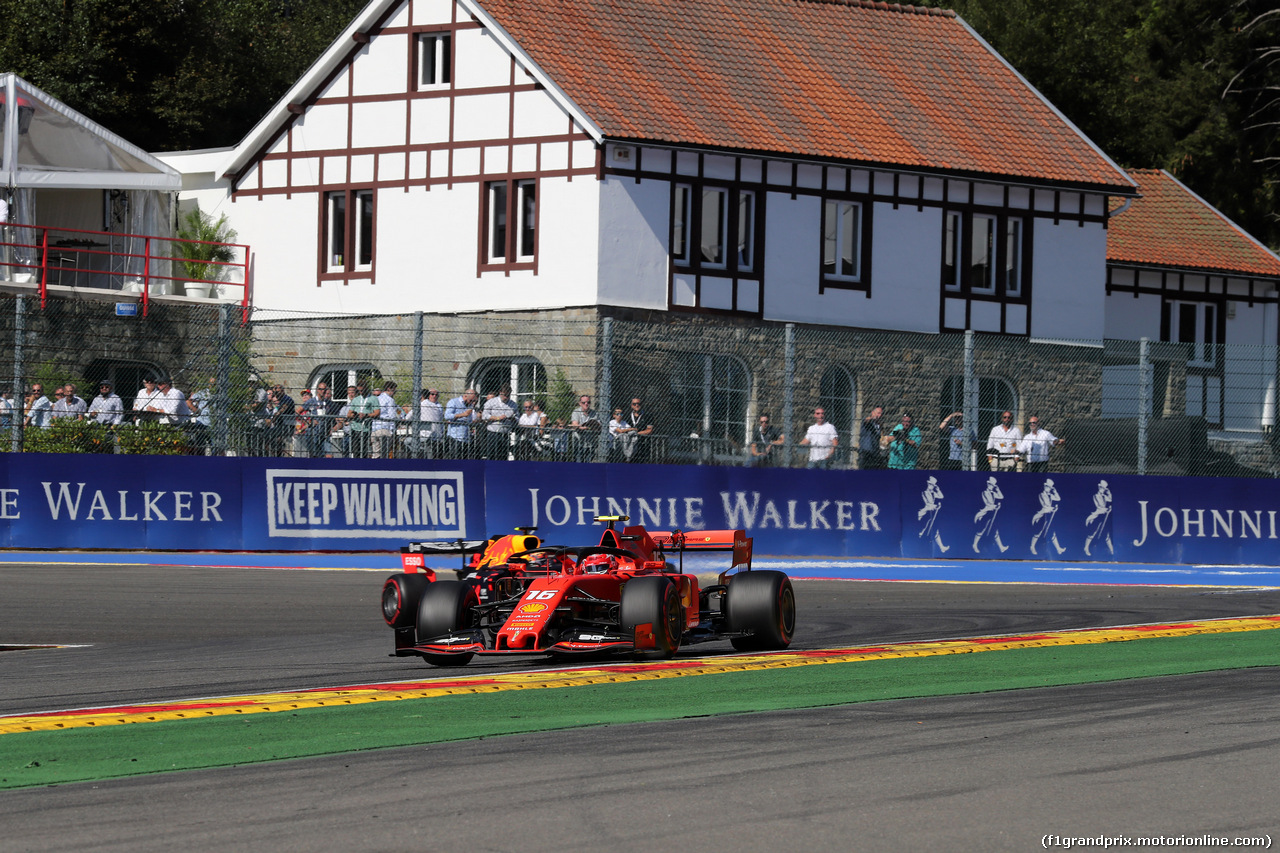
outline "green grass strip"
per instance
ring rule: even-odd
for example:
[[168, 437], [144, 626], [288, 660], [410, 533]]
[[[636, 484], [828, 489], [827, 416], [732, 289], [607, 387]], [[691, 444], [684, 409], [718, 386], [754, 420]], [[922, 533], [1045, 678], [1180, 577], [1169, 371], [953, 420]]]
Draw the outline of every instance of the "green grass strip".
[[515, 690], [281, 712], [0, 735], [0, 790], [182, 770], [216, 767], [509, 734], [690, 717], [827, 706], [879, 700], [965, 694], [1265, 666], [1280, 666], [1280, 631], [1264, 630], [1233, 633], [842, 663], [576, 687]]

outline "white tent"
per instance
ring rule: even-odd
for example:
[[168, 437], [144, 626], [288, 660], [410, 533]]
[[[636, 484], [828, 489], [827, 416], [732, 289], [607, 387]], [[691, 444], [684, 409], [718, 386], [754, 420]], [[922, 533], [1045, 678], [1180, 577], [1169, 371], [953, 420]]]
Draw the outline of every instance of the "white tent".
[[32, 188], [147, 190], [176, 191], [181, 188], [181, 175], [156, 158], [58, 101], [13, 73], [2, 73], [0, 77], [0, 101], [3, 105], [3, 124], [0, 128], [0, 185], [11, 189]]

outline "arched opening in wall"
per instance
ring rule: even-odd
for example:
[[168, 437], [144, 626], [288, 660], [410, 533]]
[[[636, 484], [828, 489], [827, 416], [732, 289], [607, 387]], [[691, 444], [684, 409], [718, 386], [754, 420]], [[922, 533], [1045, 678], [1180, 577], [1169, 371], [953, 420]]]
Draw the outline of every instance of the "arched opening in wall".
[[470, 372], [468, 386], [476, 389], [482, 405], [487, 395], [498, 393], [502, 387], [510, 385], [512, 391], [512, 399], [518, 407], [526, 399], [532, 398], [542, 402], [547, 390], [547, 375], [545, 367], [538, 360], [531, 357], [520, 356], [514, 357], [485, 359], [477, 362]]
[[[106, 381], [112, 382], [115, 393], [121, 398], [125, 412], [131, 411], [136, 394], [148, 378], [156, 380], [166, 375], [166, 371], [152, 363], [138, 361], [111, 359], [96, 359], [89, 364], [83, 377], [89, 382], [89, 386], [82, 390], [81, 396], [87, 394], [86, 401], [90, 400], [98, 393], [99, 383]], [[203, 387], [203, 379], [200, 379], [200, 387]]]
[[366, 381], [371, 392], [378, 392], [382, 387], [382, 374], [376, 367], [367, 363], [351, 363], [349, 364], [329, 364], [320, 366], [313, 371], [308, 381], [307, 387], [314, 392], [319, 383], [325, 382], [331, 390], [333, 400], [344, 403], [349, 401], [348, 388], [355, 385], [362, 379]]
[[752, 376], [745, 365], [736, 357], [682, 352], [676, 356], [672, 379], [672, 398], [670, 402], [670, 433], [677, 436], [690, 436], [696, 433], [699, 437], [724, 440], [741, 447], [749, 438], [748, 407], [750, 402]]
[[844, 448], [857, 447], [857, 431], [854, 427], [854, 413], [856, 409], [856, 381], [851, 371], [841, 365], [834, 365], [827, 368], [820, 379], [819, 394], [817, 404], [824, 409], [827, 421], [838, 429], [840, 446]]
[[[970, 425], [978, 440], [979, 446], [984, 446], [991, 429], [1000, 422], [1001, 412], [1008, 411], [1014, 413], [1014, 424], [1019, 422], [1017, 395], [1012, 385], [1004, 379], [989, 377], [977, 377], [974, 386], [975, 398], [971, 401], [976, 409], [976, 424]], [[966, 408], [964, 398], [964, 378], [958, 376], [945, 379], [941, 392], [941, 404], [935, 424], [947, 415], [956, 411], [964, 412]]]

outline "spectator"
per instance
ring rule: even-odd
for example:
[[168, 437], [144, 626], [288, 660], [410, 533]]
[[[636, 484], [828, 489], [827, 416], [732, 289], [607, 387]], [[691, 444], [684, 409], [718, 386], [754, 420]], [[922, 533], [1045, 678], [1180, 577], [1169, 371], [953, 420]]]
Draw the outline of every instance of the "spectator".
[[550, 439], [551, 450], [554, 459], [562, 461], [568, 459], [570, 446], [570, 430], [567, 425], [564, 418], [557, 418], [552, 429]]
[[33, 427], [47, 429], [52, 421], [52, 403], [43, 393], [43, 387], [39, 384], [33, 384], [27, 396], [25, 411], [25, 425]]
[[634, 435], [635, 429], [628, 425], [621, 407], [616, 407], [608, 426], [610, 438], [607, 454], [608, 461], [620, 462], [634, 453], [634, 444], [636, 440]]
[[1017, 451], [1025, 461], [1025, 470], [1032, 472], [1042, 472], [1047, 471], [1051, 446], [1060, 446], [1065, 443], [1065, 439], [1058, 438], [1047, 430], [1040, 428], [1040, 422], [1038, 416], [1032, 415], [1028, 422], [1028, 430], [1019, 443]]
[[94, 398], [89, 407], [88, 412], [92, 419], [99, 423], [111, 426], [120, 424], [123, 419], [123, 406], [121, 398], [113, 392], [113, 383], [104, 379], [99, 385], [99, 395]]
[[535, 458], [540, 448], [545, 417], [533, 400], [525, 400], [522, 405], [522, 412], [517, 421], [517, 458], [526, 459]]
[[397, 422], [400, 418], [400, 411], [396, 403], [394, 395], [398, 386], [394, 381], [387, 380], [384, 384], [382, 393], [377, 396], [378, 413], [372, 424], [372, 449], [374, 458], [392, 458], [395, 454], [395, 442]]
[[283, 386], [278, 383], [268, 391], [265, 409], [265, 419], [264, 424], [267, 454], [273, 456], [284, 456], [286, 448], [291, 442], [293, 436], [296, 432], [297, 422], [296, 408], [291, 397], [284, 393]]
[[333, 451], [336, 455], [344, 458], [350, 456], [350, 449], [351, 437], [350, 426], [352, 414], [351, 404], [357, 397], [357, 389], [355, 385], [348, 385], [347, 389], [346, 402], [341, 404], [334, 430], [331, 436]]
[[493, 460], [507, 460], [510, 449], [510, 440], [517, 417], [517, 408], [510, 398], [512, 389], [508, 386], [503, 386], [496, 397], [488, 399], [483, 408], [482, 419], [486, 425], [486, 439], [485, 458]]
[[913, 424], [913, 416], [909, 413], [905, 413], [901, 416], [900, 423], [893, 428], [889, 453], [888, 468], [899, 470], [912, 470], [916, 468], [918, 463], [919, 449], [922, 438], [921, 430]]
[[649, 437], [654, 433], [654, 426], [651, 420], [643, 413], [641, 399], [633, 398], [630, 403], [630, 411], [625, 417], [627, 425], [631, 428], [629, 446], [624, 445], [624, 456], [628, 462], [643, 463], [650, 461], [651, 451]]
[[70, 417], [67, 407], [65, 386], [58, 386], [55, 391], [55, 398], [52, 406], [51, 419], [54, 420]]
[[882, 469], [886, 467], [887, 459], [883, 448], [881, 419], [883, 415], [883, 408], [879, 406], [874, 406], [871, 411], [869, 417], [864, 420], [861, 426], [859, 443], [860, 465], [861, 469]]
[[27, 426], [42, 428], [48, 428], [52, 420], [52, 403], [43, 393], [43, 386], [37, 383], [32, 385], [31, 389], [28, 393], [24, 411], [24, 421]]
[[474, 388], [468, 388], [463, 394], [448, 401], [445, 410], [445, 419], [449, 441], [450, 455], [455, 458], [463, 459], [475, 457], [473, 442], [473, 426], [479, 422], [480, 414], [476, 407], [478, 395]]
[[292, 436], [289, 443], [289, 455], [296, 458], [302, 458], [308, 456], [307, 437], [315, 413], [314, 397], [309, 389], [304, 388], [300, 393], [301, 403], [295, 406], [293, 423], [294, 427]]
[[315, 458], [331, 457], [335, 450], [330, 438], [336, 428], [343, 405], [333, 399], [331, 390], [327, 382], [319, 381], [316, 387], [316, 391], [311, 400], [306, 435], [306, 447], [308, 456]]
[[215, 377], [209, 377], [205, 387], [191, 394], [187, 399], [186, 403], [191, 419], [187, 427], [192, 447], [206, 452], [210, 447], [211, 429], [211, 418], [216, 382]]
[[940, 467], [945, 470], [965, 470], [971, 443], [976, 443], [976, 437], [972, 432], [964, 429], [962, 412], [954, 412], [945, 417], [938, 428], [945, 441], [945, 448], [940, 461]]
[[835, 449], [838, 445], [838, 432], [834, 426], [826, 421], [824, 408], [819, 407], [814, 410], [815, 423], [808, 427], [805, 436], [799, 443], [810, 447], [808, 463], [806, 467], [811, 469], [820, 468], [830, 468], [834, 460]]
[[63, 389], [62, 407], [60, 412], [58, 406], [55, 402], [53, 416], [57, 418], [61, 417], [79, 420], [84, 420], [87, 410], [87, 405], [84, 400], [76, 395], [76, 386], [72, 383], [67, 383]]
[[4, 389], [0, 394], [0, 432], [8, 432], [13, 425], [14, 421], [15, 405], [11, 397], [11, 393], [8, 389]]
[[601, 424], [596, 412], [591, 406], [591, 396], [581, 395], [579, 401], [579, 408], [572, 413], [569, 427], [572, 432], [572, 441], [575, 460], [579, 462], [590, 462], [595, 458]]
[[185, 401], [186, 397], [177, 389], [173, 387], [168, 377], [163, 377], [157, 381], [156, 393], [150, 397], [150, 401], [143, 410], [155, 421], [166, 424], [186, 423], [188, 413]]
[[757, 467], [768, 467], [776, 464], [776, 456], [784, 442], [781, 432], [770, 424], [770, 414], [764, 413], [759, 416], [759, 423], [749, 447], [752, 458], [752, 464]]
[[1013, 423], [1011, 411], [1002, 412], [1000, 423], [993, 427], [989, 435], [987, 446], [987, 454], [990, 470], [994, 472], [1015, 470], [1017, 463], [1018, 445], [1022, 438], [1021, 432]]
[[442, 458], [442, 443], [444, 439], [444, 409], [439, 400], [439, 391], [435, 389], [424, 389], [421, 393], [419, 413], [419, 430], [420, 456], [433, 459]]
[[371, 451], [371, 426], [374, 415], [381, 412], [378, 397], [369, 393], [368, 380], [361, 378], [357, 380], [355, 396], [349, 398], [349, 414], [346, 427], [348, 438], [349, 455], [353, 458], [369, 458]]
[[133, 403], [134, 421], [152, 421], [158, 417], [160, 392], [155, 379], [147, 376], [144, 380], [144, 386], [136, 392]]

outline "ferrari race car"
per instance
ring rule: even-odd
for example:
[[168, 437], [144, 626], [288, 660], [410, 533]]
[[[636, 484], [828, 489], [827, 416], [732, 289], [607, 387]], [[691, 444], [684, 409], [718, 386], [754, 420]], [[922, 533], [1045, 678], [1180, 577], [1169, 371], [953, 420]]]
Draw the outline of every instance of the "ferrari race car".
[[[682, 645], [721, 639], [744, 651], [783, 649], [791, 643], [795, 621], [794, 592], [786, 573], [751, 569], [752, 540], [739, 530], [649, 532], [643, 526], [616, 526], [628, 516], [598, 516], [595, 521], [606, 523], [599, 545], [578, 548], [544, 545], [528, 528], [484, 541], [414, 544], [401, 551], [405, 571], [386, 579], [381, 596], [383, 617], [395, 634], [395, 656], [418, 656], [438, 666], [464, 665], [475, 655], [542, 655], [559, 657], [627, 653], [645, 657], [671, 658]], [[701, 588], [697, 577], [683, 570], [684, 553], [731, 551], [731, 564], [712, 584]], [[425, 566], [429, 554], [461, 554], [465, 562], [454, 581]]]

